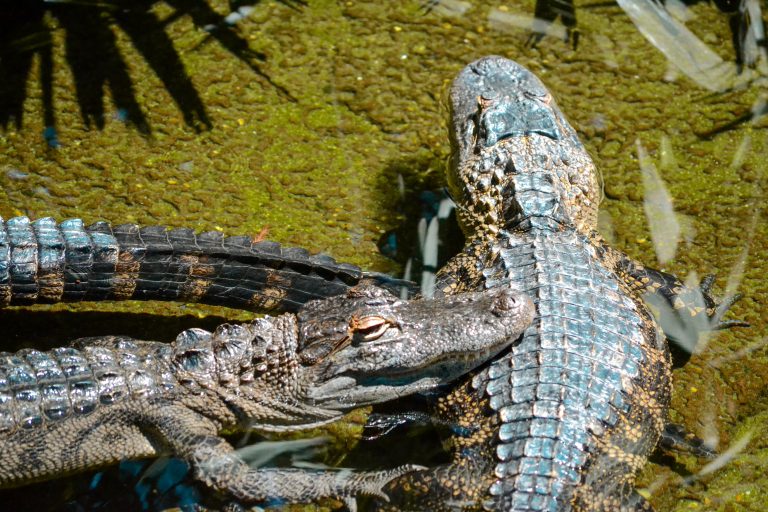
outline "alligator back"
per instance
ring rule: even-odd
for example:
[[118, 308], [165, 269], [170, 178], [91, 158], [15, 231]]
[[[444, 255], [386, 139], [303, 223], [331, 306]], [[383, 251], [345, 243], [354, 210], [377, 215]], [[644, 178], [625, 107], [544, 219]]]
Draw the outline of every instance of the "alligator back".
[[594, 257], [587, 241], [576, 232], [543, 230], [531, 230], [525, 237], [511, 236], [488, 248], [487, 254], [498, 254], [496, 263], [483, 269], [485, 287], [509, 286], [533, 296], [537, 309], [536, 319], [508, 355], [493, 362], [489, 368], [475, 377], [472, 385], [488, 394], [490, 406], [500, 417], [496, 449], [496, 482], [489, 488], [497, 510], [568, 510], [571, 505], [588, 510], [617, 510], [627, 503], [633, 491], [628, 477], [635, 474], [659, 438], [671, 389], [667, 357], [655, 325], [642, 303], [626, 293], [617, 277]]
[[172, 347], [165, 343], [141, 341], [115, 336], [94, 339], [84, 338], [69, 347], [63, 347], [44, 352], [32, 349], [24, 349], [14, 353], [0, 353], [0, 437], [18, 430], [33, 429], [74, 417], [88, 415], [99, 407], [126, 401], [170, 394], [179, 385], [171, 372]]

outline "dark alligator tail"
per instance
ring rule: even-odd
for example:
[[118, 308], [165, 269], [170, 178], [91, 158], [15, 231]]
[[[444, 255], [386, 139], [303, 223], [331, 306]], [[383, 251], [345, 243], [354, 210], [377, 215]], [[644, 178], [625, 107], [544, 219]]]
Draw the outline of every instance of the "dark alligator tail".
[[365, 273], [353, 265], [338, 263], [328, 256], [310, 254], [302, 249], [280, 247], [278, 243], [263, 241], [255, 242], [248, 236], [225, 237], [219, 232], [196, 233], [186, 228], [170, 230], [161, 226], [139, 227], [132, 224], [112, 226], [103, 221], [85, 227], [81, 219], [72, 219], [57, 223], [51, 217], [31, 221], [23, 216], [5, 221], [0, 217], [0, 306], [37, 303], [115, 300], [152, 300], [194, 302], [258, 311], [295, 311], [308, 300], [341, 294], [365, 278], [387, 286], [387, 276]]

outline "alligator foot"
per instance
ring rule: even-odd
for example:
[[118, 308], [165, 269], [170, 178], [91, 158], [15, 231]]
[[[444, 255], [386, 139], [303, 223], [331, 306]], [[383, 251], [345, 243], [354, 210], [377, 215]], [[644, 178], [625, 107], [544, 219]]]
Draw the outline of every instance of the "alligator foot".
[[707, 315], [709, 320], [709, 330], [721, 330], [733, 327], [750, 327], [748, 322], [737, 320], [727, 320], [723, 321], [722, 319], [732, 306], [744, 296], [740, 292], [727, 297], [718, 302], [714, 299], [710, 293], [715, 280], [715, 274], [707, 274], [702, 279], [699, 286], [699, 290], [704, 298], [704, 300], [708, 307]]
[[718, 455], [715, 450], [707, 446], [704, 440], [686, 430], [684, 426], [672, 423], [667, 423], [662, 432], [658, 447], [666, 451], [672, 451], [685, 453], [689, 453], [697, 457], [713, 459]]

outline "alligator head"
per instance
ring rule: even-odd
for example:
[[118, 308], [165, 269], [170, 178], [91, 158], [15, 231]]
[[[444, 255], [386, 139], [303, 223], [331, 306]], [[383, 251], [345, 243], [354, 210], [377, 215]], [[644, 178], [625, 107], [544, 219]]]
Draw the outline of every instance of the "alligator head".
[[[300, 359], [306, 364], [303, 368], [313, 385], [307, 389], [307, 397], [318, 406], [342, 410], [368, 404], [386, 401], [409, 394], [429, 391], [454, 380], [494, 356], [515, 340], [532, 319], [534, 310], [532, 302], [527, 296], [507, 289], [458, 295], [432, 300], [401, 301], [382, 289], [359, 287], [352, 290], [348, 297], [310, 303], [298, 314], [301, 327]], [[318, 360], [318, 353], [329, 352]]]
[[459, 206], [459, 215], [466, 234], [494, 235], [500, 230], [513, 230], [540, 219], [576, 226], [580, 231], [596, 228], [599, 189], [595, 167], [573, 130], [540, 80], [523, 66], [498, 56], [490, 56], [471, 63], [456, 78], [451, 89], [451, 136], [453, 151], [451, 168], [448, 179], [452, 194]]
[[430, 391], [457, 378], [494, 356], [516, 339], [532, 320], [534, 311], [533, 303], [527, 296], [505, 289], [459, 295], [432, 300], [402, 301], [380, 288], [362, 286], [351, 289], [347, 295], [307, 303], [299, 313], [258, 319], [249, 324], [219, 326], [213, 333], [198, 329], [185, 330], [174, 343], [174, 376], [187, 387], [200, 392], [212, 391], [251, 418], [252, 426], [269, 430], [295, 429], [325, 423], [356, 407], [390, 400], [413, 393]]

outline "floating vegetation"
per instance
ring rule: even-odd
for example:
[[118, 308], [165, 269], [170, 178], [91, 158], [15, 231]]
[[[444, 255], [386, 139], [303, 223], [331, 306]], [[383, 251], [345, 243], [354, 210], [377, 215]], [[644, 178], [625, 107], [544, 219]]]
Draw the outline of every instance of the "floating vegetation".
[[[26, 102], [22, 110], [7, 109], [7, 80], [0, 81], [4, 132], [0, 129], [0, 195], [4, 215], [88, 216], [91, 220], [138, 221], [254, 234], [269, 224], [271, 238], [296, 245], [306, 245], [374, 270], [393, 271], [393, 265], [376, 252], [375, 241], [406, 216], [396, 205], [396, 176], [386, 171], [394, 165], [405, 174], [410, 187], [436, 191], [442, 183], [422, 177], [434, 175], [447, 156], [443, 113], [437, 105], [446, 80], [470, 59], [493, 53], [518, 58], [545, 76], [606, 177], [606, 197], [600, 215], [610, 216], [616, 238], [610, 243], [652, 264], [655, 246], [644, 218], [643, 175], [636, 158], [635, 140], [639, 138], [673, 198], [682, 238], [669, 269], [691, 279], [715, 271], [721, 284], [730, 272], [723, 294], [745, 293], [733, 316], [749, 320], [753, 327], [716, 337], [684, 367], [676, 371], [674, 417], [725, 448], [754, 426], [759, 433], [765, 429], [766, 319], [766, 224], [758, 213], [766, 193], [758, 185], [766, 154], [765, 103], [754, 87], [711, 95], [691, 80], [662, 79], [667, 59], [645, 40], [614, 3], [579, 4], [579, 47], [547, 39], [533, 48], [525, 46], [534, 13], [531, 3], [444, 0], [426, 16], [418, 1], [383, 7], [379, 1], [313, 2], [299, 13], [273, 2], [254, 3], [255, 12], [222, 0], [206, 0], [224, 19], [236, 11], [241, 16], [236, 26], [222, 25], [270, 59], [256, 62], [300, 101], [292, 103], [252, 71], [209, 32], [213, 26], [199, 26], [170, 3], [156, 3], [151, 9], [182, 61], [195, 64], [185, 69], [213, 126], [198, 137], [154, 71], [107, 9], [104, 22], [115, 36], [138, 105], [152, 131], [145, 141], [117, 123], [136, 123], [127, 110], [119, 111], [108, 80], [101, 97], [106, 128], [77, 139], [78, 111], [73, 72], [66, 59], [66, 32], [45, 1], [42, 15], [49, 32], [32, 32], [16, 46], [33, 52], [20, 87]], [[649, 465], [643, 479], [646, 484], [662, 473], [669, 483], [655, 488], [651, 498], [658, 512], [687, 509], [762, 510], [768, 494], [764, 445], [756, 435], [732, 463], [684, 488], [679, 473], [695, 473], [703, 464], [681, 457], [669, 465]], [[707, 4], [683, 11], [698, 17], [682, 22], [668, 1], [664, 9], [690, 28], [729, 65], [737, 58], [727, 33], [729, 20]], [[54, 61], [51, 98], [63, 150], [41, 151], [40, 133], [45, 125], [43, 82], [46, 43]], [[6, 311], [5, 326], [68, 324], [67, 337], [83, 335], [84, 324], [65, 317]], [[129, 498], [134, 485], [90, 488], [87, 480], [80, 489], [90, 510], [99, 492]], [[73, 480], [58, 494], [48, 485], [20, 495], [4, 489], [4, 499], [72, 496]], [[111, 316], [85, 317], [89, 326], [104, 322], [119, 333], [135, 322]], [[218, 103], [208, 102], [201, 75], [226, 79], [215, 84]], [[391, 442], [369, 448], [377, 462], [395, 452]], [[665, 167], [663, 136], [676, 151], [676, 166]], [[272, 48], [253, 36], [262, 26], [274, 41]], [[409, 195], [414, 218], [421, 216], [418, 195]], [[152, 78], [160, 94], [150, 91], [139, 81], [145, 75]], [[565, 25], [557, 19], [554, 37], [565, 38]], [[0, 41], [15, 29], [15, 25], [0, 25]], [[13, 132], [23, 113], [25, 130]], [[153, 481], [144, 493], [158, 493]], [[245, 82], [253, 76], [255, 95]], [[525, 20], [515, 26], [508, 14]], [[403, 155], [419, 155], [402, 164]], [[416, 240], [415, 223], [407, 231]]]
[[[111, 0], [51, 1], [38, 0], [19, 4], [17, 8], [0, 10], [0, 107], [0, 126], [21, 128], [23, 123], [23, 109], [33, 62], [37, 60], [44, 124], [43, 137], [48, 146], [55, 148], [61, 145], [56, 127], [56, 109], [53, 54], [54, 32], [63, 32], [66, 60], [72, 75], [81, 116], [86, 128], [104, 129], [106, 117], [104, 107], [107, 93], [114, 104], [116, 120], [134, 126], [141, 134], [150, 135], [152, 130], [127, 64], [118, 47], [118, 32], [127, 37], [162, 83], [182, 113], [186, 124], [198, 132], [212, 128], [212, 121], [172, 39], [166, 30], [169, 24], [184, 16], [190, 17], [196, 27], [220, 43], [234, 57], [246, 63], [256, 75], [286, 100], [295, 100], [286, 88], [274, 82], [261, 68], [267, 57], [264, 53], [251, 48], [248, 39], [239, 34], [234, 25], [251, 13], [257, 1], [233, 3], [231, 12], [221, 15], [205, 0], [169, 0], [170, 13], [161, 17], [155, 8], [156, 0]], [[295, 8], [302, 2], [289, 2]]]

